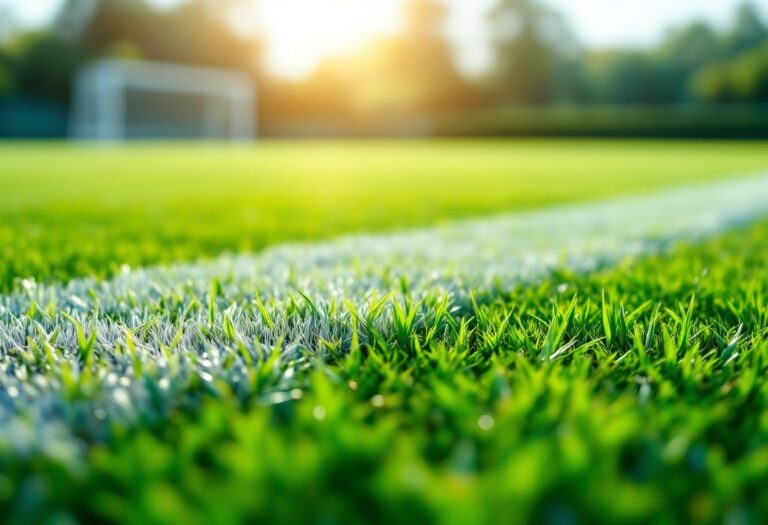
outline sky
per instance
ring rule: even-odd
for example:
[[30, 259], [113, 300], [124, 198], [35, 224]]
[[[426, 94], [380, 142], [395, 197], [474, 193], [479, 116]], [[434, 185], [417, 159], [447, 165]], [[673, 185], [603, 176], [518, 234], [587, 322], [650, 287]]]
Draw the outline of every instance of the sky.
[[[322, 56], [344, 52], [372, 36], [390, 33], [397, 29], [400, 0], [259, 0], [259, 10], [244, 8], [236, 17], [237, 25], [244, 31], [260, 29], [266, 32], [268, 47], [267, 61], [272, 71], [289, 76], [300, 76], [310, 71]], [[700, 18], [722, 27], [729, 22], [736, 7], [741, 4], [741, 0], [545, 0], [567, 17], [579, 41], [589, 47], [624, 46], [647, 46], [658, 40], [670, 28]], [[470, 73], [482, 71], [490, 61], [484, 32], [485, 14], [497, 0], [444, 0], [451, 6], [453, 14], [447, 30], [454, 41], [462, 69]], [[24, 26], [44, 25], [63, 0], [0, 0], [0, 18], [8, 11]], [[754, 0], [754, 4], [758, 6], [768, 21], [768, 0]], [[169, 5], [180, 0], [151, 0], [156, 3]], [[316, 24], [319, 18], [327, 19], [327, 24]]]

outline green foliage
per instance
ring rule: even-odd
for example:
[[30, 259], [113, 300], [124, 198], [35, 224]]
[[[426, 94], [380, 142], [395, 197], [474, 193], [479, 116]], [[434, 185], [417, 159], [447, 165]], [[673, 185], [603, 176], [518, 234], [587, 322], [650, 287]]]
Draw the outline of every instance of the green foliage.
[[[397, 134], [478, 135], [592, 135], [696, 137], [764, 137], [763, 119], [736, 112], [729, 117], [735, 121], [721, 125], [722, 117], [704, 110], [723, 102], [761, 103], [765, 101], [765, 46], [768, 30], [757, 9], [748, 2], [737, 11], [734, 24], [722, 30], [699, 21], [671, 30], [650, 50], [581, 49], [564, 19], [542, 0], [498, 0], [488, 19], [488, 38], [496, 54], [490, 73], [476, 78], [463, 75], [445, 32], [446, 4], [436, 0], [404, 1], [401, 31], [372, 41], [355, 52], [325, 59], [306, 80], [287, 80], [270, 76], [260, 61], [262, 45], [255, 39], [233, 34], [227, 22], [235, 2], [186, 1], [167, 9], [157, 9], [145, 0], [69, 0], [63, 4], [53, 28], [28, 34], [0, 47], [0, 96], [9, 122], [0, 131], [13, 136], [62, 136], [74, 71], [86, 60], [108, 56], [236, 68], [259, 78], [259, 128], [265, 136], [324, 135], [376, 136]], [[633, 105], [642, 117], [647, 105], [657, 110], [637, 120], [626, 113], [584, 113], [576, 120], [552, 118], [546, 110], [522, 120], [502, 109], [522, 107], [558, 109], [573, 106], [620, 108]], [[699, 117], [686, 125], [676, 124], [678, 105]], [[441, 123], [446, 118], [462, 121], [446, 127]], [[481, 118], [489, 110], [495, 118]]]
[[713, 64], [699, 71], [693, 80], [693, 90], [701, 99], [710, 102], [768, 102], [768, 44], [764, 44], [740, 55], [730, 62], [722, 62]]
[[535, 0], [500, 0], [491, 15], [491, 27], [496, 56], [494, 87], [502, 101], [523, 104], [539, 105], [553, 102], [557, 91], [558, 71], [565, 63], [565, 57], [573, 39], [564, 21], [556, 12]]
[[81, 0], [67, 0], [58, 17], [58, 29], [69, 34], [79, 49], [91, 56], [111, 54], [133, 56], [138, 55], [146, 59], [166, 62], [200, 64], [211, 66], [236, 68], [253, 73], [259, 52], [259, 46], [232, 33], [221, 16], [202, 1], [194, 0], [166, 10], [157, 10], [144, 0], [100, 0], [94, 3]]
[[585, 54], [584, 64], [591, 102], [624, 105], [635, 104], [675, 104], [683, 102], [699, 102], [714, 103], [734, 100], [754, 103], [764, 100], [755, 80], [763, 68], [764, 60], [760, 51], [768, 37], [768, 29], [762, 21], [759, 13], [751, 4], [744, 4], [738, 11], [735, 24], [724, 31], [718, 31], [699, 20], [672, 31], [656, 46], [648, 51], [602, 51]]
[[9, 62], [3, 59], [5, 58], [0, 52], [0, 98], [6, 96], [11, 93], [14, 86], [14, 78]]
[[0, 58], [0, 82], [0, 95], [10, 93], [41, 100], [48, 100], [64, 105], [69, 104], [72, 79], [75, 71], [85, 60], [86, 54], [76, 46], [55, 34], [47, 32], [27, 33], [7, 43], [8, 57], [6, 68]]
[[[458, 108], [467, 103], [470, 96], [469, 80], [462, 77], [456, 65], [450, 43], [442, 33], [448, 12], [443, 4], [434, 0], [410, 0], [404, 3], [404, 28], [399, 34], [375, 40], [353, 57], [327, 60], [303, 88], [313, 100], [318, 95], [322, 104], [338, 104], [339, 92], [346, 93], [345, 109], [359, 115], [367, 115], [371, 118], [390, 118], [411, 119], [416, 115], [424, 116]], [[324, 94], [323, 82], [336, 83], [336, 89]], [[332, 99], [326, 101], [324, 95]]]
[[440, 136], [461, 137], [591, 137], [697, 138], [702, 139], [735, 138], [748, 139], [768, 138], [768, 107], [741, 104], [700, 107], [695, 105], [665, 106], [653, 103], [648, 105], [627, 105], [620, 107], [607, 105], [595, 106], [566, 105], [543, 108], [513, 107], [448, 115], [436, 121], [436, 134]]

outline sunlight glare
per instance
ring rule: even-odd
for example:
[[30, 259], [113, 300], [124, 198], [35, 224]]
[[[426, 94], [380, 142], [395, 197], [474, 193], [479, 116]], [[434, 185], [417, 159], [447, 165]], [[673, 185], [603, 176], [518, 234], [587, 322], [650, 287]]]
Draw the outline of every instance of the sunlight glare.
[[289, 76], [299, 76], [309, 73], [322, 59], [351, 51], [372, 39], [396, 31], [400, 23], [402, 3], [398, 0], [262, 0], [260, 7], [262, 29], [268, 41], [267, 58], [269, 68], [278, 73]]

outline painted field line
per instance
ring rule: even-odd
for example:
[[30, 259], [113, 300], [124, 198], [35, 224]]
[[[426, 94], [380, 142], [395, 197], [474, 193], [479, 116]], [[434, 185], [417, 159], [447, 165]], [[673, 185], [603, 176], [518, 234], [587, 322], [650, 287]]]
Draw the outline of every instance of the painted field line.
[[283, 299], [297, 288], [319, 303], [339, 296], [357, 302], [398, 289], [402, 278], [408, 280], [410, 290], [417, 295], [438, 290], [461, 296], [470, 291], [509, 285], [541, 277], [559, 265], [577, 271], [588, 271], [600, 264], [608, 264], [624, 257], [652, 252], [670, 241], [708, 236], [768, 213], [768, 175], [743, 177], [644, 195], [462, 222], [401, 233], [349, 236], [328, 242], [276, 246], [254, 256], [221, 257], [211, 262], [136, 269], [107, 281], [77, 280], [63, 286], [29, 286], [28, 290], [0, 298], [0, 313], [19, 315], [28, 309], [31, 299], [42, 305], [54, 300], [59, 308], [72, 312], [89, 311], [98, 304], [102, 312], [119, 312], [126, 309], [125, 297], [131, 296], [131, 308], [154, 303], [165, 293], [175, 290], [190, 296], [207, 294], [212, 279], [221, 279], [229, 298], [249, 297], [258, 289], [263, 298]]
[[[292, 378], [296, 368], [309, 365], [306, 356], [316, 348], [319, 337], [329, 341], [347, 338], [350, 326], [340, 302], [342, 298], [364, 309], [372, 300], [405, 287], [414, 299], [437, 294], [454, 305], [465, 302], [469, 293], [501, 290], [543, 277], [559, 266], [583, 273], [628, 257], [653, 253], [678, 240], [690, 240], [710, 236], [768, 213], [768, 175], [756, 175], [638, 196], [470, 221], [400, 233], [349, 236], [328, 242], [279, 246], [251, 256], [223, 257], [210, 262], [137, 269], [102, 282], [83, 278], [64, 285], [41, 286], [30, 283], [23, 289], [0, 298], [0, 426], [6, 430], [2, 438], [19, 451], [42, 446], [49, 454], [78, 448], [78, 436], [104, 437], [106, 419], [129, 423], [148, 411], [170, 412], [181, 403], [193, 377], [196, 381], [226, 383], [233, 392], [247, 395], [248, 364], [238, 358], [233, 362], [233, 332], [241, 344], [239, 352], [249, 352], [254, 360], [263, 359], [265, 350], [281, 340], [283, 376], [268, 400], [279, 403], [296, 385]], [[91, 348], [98, 368], [76, 404], [67, 399], [82, 377], [83, 339], [95, 334]], [[302, 301], [298, 291], [307, 296], [319, 313], [288, 320], [283, 313], [292, 301]], [[265, 303], [271, 319], [266, 320], [255, 305], [255, 290]], [[43, 354], [45, 339], [56, 333], [53, 356]], [[331, 323], [328, 305], [336, 301], [339, 312]], [[220, 283], [221, 290], [211, 299], [212, 282]], [[26, 315], [33, 304], [39, 305], [33, 320]], [[381, 329], [386, 330], [387, 316], [381, 316]], [[44, 312], [47, 305], [53, 304], [53, 316]], [[136, 366], [143, 367], [140, 380]]]

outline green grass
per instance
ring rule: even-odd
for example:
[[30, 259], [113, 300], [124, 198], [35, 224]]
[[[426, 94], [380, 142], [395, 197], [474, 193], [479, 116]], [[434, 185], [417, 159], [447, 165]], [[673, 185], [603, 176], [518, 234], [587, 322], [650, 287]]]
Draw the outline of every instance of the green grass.
[[[36, 399], [50, 387], [67, 405], [30, 403], [19, 424], [0, 433], [0, 511], [6, 522], [237, 523], [765, 523], [768, 507], [762, 495], [768, 476], [768, 333], [768, 222], [584, 274], [565, 268], [526, 284], [484, 291], [450, 303], [434, 294], [415, 298], [403, 280], [394, 295], [360, 304], [315, 300], [298, 292], [278, 302], [218, 278], [202, 294], [186, 283], [167, 288], [147, 282], [149, 300], [128, 293], [111, 303], [94, 283], [88, 310], [54, 303], [25, 308], [20, 315], [0, 311], [0, 413], [21, 395]], [[761, 145], [702, 143], [501, 142], [422, 144], [267, 144], [254, 149], [148, 147], [94, 152], [57, 146], [4, 146], [0, 161], [8, 252], [1, 257], [8, 283], [32, 275], [41, 280], [107, 275], [120, 265], [193, 259], [227, 250], [249, 250], [288, 239], [325, 237], [347, 231], [388, 229], [633, 191], [765, 167], [768, 154]], [[40, 406], [53, 408], [41, 414], [72, 429], [76, 439], [57, 440], [58, 427], [34, 427]], [[307, 334], [300, 346], [268, 335], [286, 332]], [[126, 399], [123, 380], [148, 394], [139, 401]], [[213, 370], [230, 371], [225, 382]]]
[[762, 143], [545, 141], [455, 142], [262, 143], [256, 146], [227, 148], [215, 145], [148, 145], [125, 148], [0, 143], [0, 290], [10, 290], [17, 279], [64, 280], [79, 276], [108, 276], [125, 264], [136, 266], [214, 256], [226, 251], [250, 252], [278, 242], [329, 237], [345, 232], [386, 230], [569, 201], [590, 199], [759, 169], [768, 165], [768, 152]]
[[[407, 517], [426, 523], [670, 523], [718, 523], [738, 518], [760, 524], [768, 515], [762, 491], [768, 476], [768, 391], [762, 378], [768, 370], [768, 317], [765, 310], [768, 222], [710, 242], [582, 277], [563, 272], [542, 282], [493, 297], [478, 297], [478, 304], [455, 313], [450, 321], [431, 304], [421, 306], [415, 323], [403, 322], [397, 330], [344, 348], [331, 345], [292, 378], [301, 393], [274, 403], [259, 403], [259, 396], [279, 383], [290, 362], [258, 361], [251, 364], [252, 389], [244, 402], [221, 385], [190, 385], [199, 401], [176, 409], [167, 421], [146, 420], [138, 429], [112, 428], [109, 441], [91, 447], [83, 465], [45, 456], [20, 457], [0, 453], [4, 473], [0, 493], [4, 515], [26, 523], [54, 516], [73, 516], [90, 521], [229, 523], [243, 520], [294, 523], [398, 522]], [[432, 343], [425, 342], [435, 314], [442, 329]], [[296, 321], [317, 315], [308, 308], [291, 314]]]

